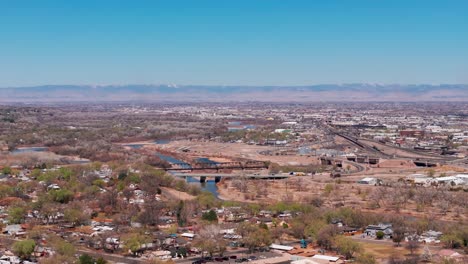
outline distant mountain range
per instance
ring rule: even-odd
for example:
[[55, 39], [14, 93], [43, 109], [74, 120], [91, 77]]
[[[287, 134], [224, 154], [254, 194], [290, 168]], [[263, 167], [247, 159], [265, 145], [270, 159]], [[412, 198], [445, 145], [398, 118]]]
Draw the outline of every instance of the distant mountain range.
[[180, 86], [172, 85], [119, 85], [94, 86], [88, 85], [51, 85], [28, 87], [0, 88], [0, 102], [77, 102], [81, 101], [94, 102], [140, 101], [145, 102], [226, 102], [230, 101], [293, 102], [347, 101], [398, 101], [402, 102], [423, 101], [468, 101], [468, 84], [444, 85], [389, 85], [367, 84], [328, 84], [324, 85], [296, 86], [219, 86], [185, 85]]

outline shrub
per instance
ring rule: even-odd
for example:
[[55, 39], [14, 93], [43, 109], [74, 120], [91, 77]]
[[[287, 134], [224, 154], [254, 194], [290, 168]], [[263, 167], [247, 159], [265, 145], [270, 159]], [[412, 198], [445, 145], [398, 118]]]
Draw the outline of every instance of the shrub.
[[376, 232], [376, 238], [380, 240], [384, 238], [385, 234], [383, 233], [385, 232], [380, 231]]

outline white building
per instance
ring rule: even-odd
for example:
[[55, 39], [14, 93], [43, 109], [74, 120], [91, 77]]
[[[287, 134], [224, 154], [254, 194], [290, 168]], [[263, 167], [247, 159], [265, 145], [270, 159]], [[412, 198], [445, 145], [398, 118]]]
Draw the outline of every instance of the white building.
[[370, 177], [365, 177], [367, 178], [364, 178], [356, 182], [359, 184], [373, 185], [377, 185], [379, 181], [378, 179]]

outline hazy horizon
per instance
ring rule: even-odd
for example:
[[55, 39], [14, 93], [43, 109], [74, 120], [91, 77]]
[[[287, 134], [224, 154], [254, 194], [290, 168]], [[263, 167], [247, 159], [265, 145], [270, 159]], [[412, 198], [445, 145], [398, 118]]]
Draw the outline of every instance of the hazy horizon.
[[243, 102], [250, 101], [273, 102], [306, 102], [329, 101], [393, 101], [397, 102], [410, 101], [468, 101], [468, 85], [463, 84], [453, 85], [388, 85], [366, 84], [346, 84], [342, 85], [326, 84], [324, 85], [294, 86], [240, 86], [178, 85], [117, 85], [101, 86], [79, 85], [54, 85], [8, 88], [0, 89], [0, 102], [16, 101], [21, 102], [41, 102], [86, 101], [90, 102], [105, 101], [109, 102], [116, 101], [133, 101], [156, 102], [168, 101], [179, 102], [225, 102], [230, 101]]

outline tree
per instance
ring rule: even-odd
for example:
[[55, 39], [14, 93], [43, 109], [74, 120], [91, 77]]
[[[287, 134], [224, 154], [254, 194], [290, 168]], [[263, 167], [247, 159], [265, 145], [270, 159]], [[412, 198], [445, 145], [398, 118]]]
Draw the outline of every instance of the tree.
[[107, 191], [101, 194], [100, 193], [99, 201], [99, 205], [103, 211], [107, 211], [107, 213], [112, 213], [116, 209], [118, 202], [118, 191], [116, 187], [117, 186], [110, 186], [112, 187], [106, 189]]
[[176, 214], [179, 226], [185, 226], [192, 217], [193, 214], [195, 210], [195, 205], [193, 201], [184, 201], [180, 200], [178, 204], [176, 210]]
[[395, 244], [396, 242], [396, 246], [399, 247], [401, 242], [404, 240], [405, 236], [405, 232], [400, 228], [395, 228], [393, 233], [392, 235], [392, 239]]
[[242, 237], [242, 243], [244, 243], [247, 248], [251, 251], [257, 247], [268, 246], [270, 245], [272, 241], [271, 236], [269, 230], [261, 228], [257, 225], [245, 222], [238, 225], [237, 231]]
[[198, 204], [203, 208], [208, 209], [214, 207], [216, 204], [216, 199], [212, 193], [205, 191], [204, 190], [197, 198]]
[[14, 193], [14, 188], [8, 185], [1, 184], [0, 187], [0, 198], [2, 198], [10, 196]]
[[337, 236], [334, 241], [335, 246], [339, 252], [345, 256], [347, 260], [348, 259], [352, 258], [354, 254], [362, 251], [362, 248], [359, 243], [347, 237], [343, 236]]
[[49, 193], [54, 201], [56, 202], [63, 203], [67, 203], [73, 199], [73, 192], [70, 191], [65, 189], [62, 189], [58, 190], [53, 190], [49, 191]]
[[131, 233], [123, 236], [122, 240], [124, 244], [124, 249], [129, 252], [136, 256], [138, 252], [141, 248], [143, 244], [147, 243], [149, 241], [147, 237], [139, 233]]
[[158, 173], [144, 173], [141, 177], [141, 181], [145, 183], [141, 185], [141, 189], [145, 192], [152, 196], [153, 196], [157, 193], [157, 189], [161, 187], [162, 180], [161, 179], [164, 173], [165, 172], [159, 172], [158, 170]]
[[244, 237], [242, 241], [249, 250], [249, 251], [253, 251], [256, 248], [264, 246], [269, 246], [271, 243], [271, 237], [269, 231], [258, 227], [254, 232], [250, 233], [245, 237]]
[[218, 220], [218, 218], [216, 212], [213, 210], [209, 210], [211, 211], [202, 214], [202, 220], [204, 220], [210, 222], [217, 222]]
[[420, 245], [416, 237], [417, 236], [412, 236], [414, 237], [408, 237], [408, 241], [406, 245], [405, 244], [405, 248], [409, 250], [411, 255], [414, 255], [415, 251], [420, 247]]
[[29, 259], [31, 255], [34, 251], [36, 244], [34, 240], [28, 239], [29, 240], [18, 241], [14, 243], [12, 248], [14, 253], [18, 256], [23, 259]]
[[8, 214], [8, 219], [10, 224], [19, 224], [23, 222], [26, 212], [25, 208], [17, 206], [18, 207], [13, 207], [9, 209]]
[[376, 234], [376, 238], [380, 240], [384, 238], [385, 234], [385, 233], [381, 231], [377, 231]]
[[88, 254], [84, 254], [79, 257], [79, 264], [95, 264], [95, 259], [89, 255]]
[[94, 258], [86, 254], [84, 254], [79, 257], [79, 264], [105, 264], [108, 262], [101, 257], [97, 258], [99, 259], [94, 259]]
[[336, 227], [333, 225], [329, 225], [325, 226], [321, 229], [320, 230], [317, 235], [317, 244], [327, 250], [332, 248], [333, 240], [336, 235], [338, 235], [338, 231]]
[[164, 204], [160, 201], [155, 200], [150, 198], [151, 199], [146, 199], [144, 205], [144, 211], [139, 215], [139, 219], [142, 224], [151, 225], [157, 225], [160, 217], [164, 208]]
[[56, 203], [50, 201], [48, 196], [41, 196], [40, 195], [39, 200], [36, 204], [37, 208], [41, 213], [41, 218], [42, 221], [46, 221], [47, 224], [51, 223], [55, 223], [56, 217], [58, 213], [60, 210], [59, 205], [58, 207]]
[[107, 264], [108, 263], [104, 258], [100, 257], [96, 260], [96, 264]]
[[9, 167], [7, 166], [2, 169], [2, 174], [9, 175], [12, 173], [12, 169]]
[[432, 255], [428, 246], [427, 244], [424, 248], [423, 254], [421, 256], [421, 261], [426, 262], [431, 262], [432, 260]]
[[63, 256], [66, 257], [74, 257], [75, 251], [75, 247], [70, 243], [66, 241], [62, 238], [58, 236], [54, 235], [49, 235], [49, 239], [48, 240], [53, 249], [56, 251], [57, 255]]
[[222, 255], [225, 251], [227, 247], [226, 241], [223, 238], [220, 227], [217, 225], [211, 224], [206, 226], [205, 226], [200, 230], [198, 235], [194, 243], [198, 247], [204, 251], [208, 252], [211, 257], [215, 252], [219, 252]]
[[446, 248], [455, 248], [460, 246], [463, 244], [463, 240], [457, 236], [458, 235], [451, 233], [447, 233], [449, 234], [444, 234], [441, 238], [441, 242], [443, 243]]
[[76, 205], [70, 208], [65, 209], [64, 214], [64, 219], [68, 222], [75, 226], [84, 223], [88, 220], [89, 220], [89, 215], [86, 214], [80, 206], [81, 205], [76, 204]]

